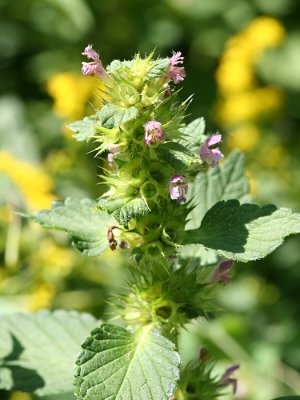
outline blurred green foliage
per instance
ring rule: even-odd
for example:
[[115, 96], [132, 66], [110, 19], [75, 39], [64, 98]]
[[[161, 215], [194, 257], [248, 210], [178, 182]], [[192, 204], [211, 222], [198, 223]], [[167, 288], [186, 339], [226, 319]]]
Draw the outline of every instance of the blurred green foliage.
[[[22, 309], [33, 310], [43, 307], [88, 310], [98, 317], [110, 314], [107, 298], [113, 286], [122, 285], [121, 260], [119, 255], [111, 252], [100, 258], [84, 259], [70, 247], [64, 236], [47, 233], [16, 216], [15, 211], [49, 207], [51, 199], [69, 196], [97, 198], [104, 189], [99, 183], [99, 159], [93, 157], [90, 146], [73, 142], [65, 125], [89, 112], [92, 103], [97, 105], [96, 81], [80, 76], [81, 52], [89, 42], [99, 51], [104, 65], [114, 59], [129, 59], [135, 52], [148, 53], [155, 48], [158, 55], [167, 56], [172, 50], [181, 51], [185, 55], [186, 80], [180, 95], [182, 99], [195, 92], [190, 111], [194, 118], [206, 116], [208, 129], [221, 131], [228, 149], [238, 146], [246, 152], [254, 195], [259, 202], [293, 207], [295, 211], [300, 211], [300, 113], [300, 30], [299, 25], [300, 3], [292, 0], [145, 0], [26, 0], [20, 1], [0, 0], [0, 73], [0, 253], [2, 258], [0, 266], [0, 313], [6, 313]], [[285, 245], [263, 261], [236, 267], [233, 283], [220, 293], [220, 303], [225, 311], [209, 322], [194, 323], [182, 336], [181, 345], [185, 360], [197, 357], [200, 346], [207, 346], [220, 363], [220, 369], [232, 361], [240, 363], [238, 399], [267, 400], [277, 396], [300, 393], [300, 326], [299, 295], [300, 267], [299, 237], [289, 238]], [[267, 23], [241, 43], [253, 21], [266, 16], [273, 27], [270, 31]], [[278, 27], [283, 37], [275, 44], [258, 50], [258, 42], [267, 40]], [[29, 395], [18, 393], [0, 393], [1, 399], [30, 400]], [[270, 97], [261, 98], [261, 93], [268, 93], [269, 88], [280, 93], [270, 108]], [[226, 119], [219, 118], [225, 101], [234, 102]], [[232, 49], [237, 53], [226, 66], [224, 74], [218, 72]], [[226, 82], [235, 87], [234, 91], [222, 89]], [[250, 87], [241, 83], [244, 76], [251, 81]], [[72, 397], [56, 397], [47, 400], [68, 400]], [[254, 103], [256, 113], [248, 114]]]

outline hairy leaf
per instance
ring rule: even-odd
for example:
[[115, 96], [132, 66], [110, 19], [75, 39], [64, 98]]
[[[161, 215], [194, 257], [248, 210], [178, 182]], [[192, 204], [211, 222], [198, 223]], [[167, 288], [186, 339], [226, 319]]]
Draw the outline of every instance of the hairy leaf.
[[195, 153], [197, 153], [199, 149], [201, 144], [205, 141], [206, 137], [204, 133], [205, 133], [205, 121], [203, 117], [196, 119], [184, 127], [179, 129], [179, 130], [181, 134], [181, 138], [180, 143], [186, 147], [191, 151]]
[[116, 210], [113, 214], [118, 221], [123, 225], [127, 225], [130, 219], [139, 217], [143, 216], [149, 212], [150, 210], [149, 208], [143, 199], [139, 198], [132, 200], [127, 203], [120, 208]]
[[74, 133], [75, 131], [74, 138], [78, 141], [85, 141], [91, 138], [95, 135], [95, 128], [98, 123], [99, 125], [99, 120], [98, 120], [94, 117], [86, 117], [82, 120], [80, 120], [73, 123], [68, 126]]
[[58, 201], [53, 202], [52, 210], [42, 210], [35, 213], [31, 218], [39, 223], [45, 228], [65, 231], [71, 237], [74, 246], [86, 256], [95, 256], [99, 255], [108, 247], [107, 232], [109, 226], [117, 224], [117, 221], [105, 211], [98, 210], [94, 201], [88, 199], [84, 199], [80, 201], [72, 198], [67, 198], [64, 202]]
[[247, 178], [244, 174], [244, 156], [238, 151], [233, 151], [226, 159], [223, 165], [214, 168], [210, 168], [207, 173], [199, 173], [193, 182], [189, 183], [188, 199], [190, 202], [190, 206], [192, 209], [188, 216], [188, 221], [186, 225], [186, 230], [199, 228], [202, 220], [205, 214], [213, 205], [222, 200], [237, 199], [242, 203], [248, 200], [249, 183]]
[[73, 311], [59, 311], [51, 312], [43, 311], [33, 314], [17, 313], [4, 316], [0, 318], [0, 388], [6, 390], [14, 390], [32, 392], [41, 395], [47, 395], [71, 392], [74, 370], [74, 361], [83, 340], [96, 325], [96, 321], [91, 315], [78, 313]]
[[149, 72], [148, 73], [145, 80], [147, 81], [153, 79], [162, 77], [166, 72], [167, 68], [168, 67], [170, 63], [170, 59], [168, 58], [162, 58], [164, 59], [159, 59], [152, 62], [153, 66]]
[[195, 164], [201, 165], [202, 163], [199, 157], [180, 144], [175, 142], [169, 142], [160, 145], [157, 147], [157, 151], [161, 159], [165, 161], [169, 164], [178, 172], [182, 172], [188, 169], [192, 165], [197, 165]]
[[171, 342], [147, 326], [132, 334], [122, 327], [106, 324], [92, 331], [91, 335], [83, 344], [83, 351], [79, 356], [77, 362], [78, 368], [75, 379], [76, 393], [79, 400], [168, 400], [169, 395], [173, 394], [176, 386], [176, 382], [179, 376], [178, 366], [180, 361], [179, 356]]
[[185, 232], [185, 244], [199, 244], [208, 249], [214, 250], [217, 254], [240, 261], [245, 262], [265, 257], [283, 243], [284, 238], [292, 234], [300, 233], [300, 214], [294, 214], [288, 209], [284, 208], [278, 209], [273, 205], [269, 205], [262, 207], [252, 204], [245, 204], [241, 205], [237, 200], [220, 201], [209, 210], [203, 219], [200, 228]]
[[138, 110], [136, 107], [132, 106], [128, 108], [123, 107], [110, 104], [106, 104], [100, 111], [98, 114], [101, 119], [101, 125], [106, 128], [110, 129], [118, 127], [123, 124], [130, 121], [135, 119], [138, 115]]

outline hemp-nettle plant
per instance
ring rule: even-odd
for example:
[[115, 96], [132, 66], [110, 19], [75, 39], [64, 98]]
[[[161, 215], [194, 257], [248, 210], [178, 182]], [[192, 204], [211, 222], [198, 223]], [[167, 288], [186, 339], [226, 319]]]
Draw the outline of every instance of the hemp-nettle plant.
[[243, 155], [235, 150], [225, 158], [221, 151], [221, 133], [206, 134], [204, 118], [198, 118], [189, 123], [184, 121], [191, 98], [180, 104], [177, 89], [186, 76], [181, 52], [174, 53], [170, 58], [155, 58], [153, 53], [144, 59], [138, 54], [130, 61], [115, 60], [105, 68], [95, 50], [89, 44], [82, 54], [91, 61], [81, 63], [84, 75], [98, 75], [101, 80], [102, 107], [92, 115], [70, 125], [76, 140], [94, 142], [97, 156], [104, 157], [101, 180], [109, 189], [97, 200], [68, 198], [64, 201], [54, 201], [52, 209], [39, 211], [30, 217], [45, 228], [65, 231], [71, 238], [74, 246], [85, 256], [98, 256], [107, 249], [126, 253], [126, 267], [130, 272], [126, 290], [114, 295], [111, 301], [115, 305], [112, 321], [99, 324], [91, 315], [61, 310], [52, 312], [44, 311], [33, 314], [12, 314], [0, 320], [0, 346], [3, 356], [0, 372], [0, 387], [9, 390], [19, 390], [31, 392], [41, 396], [73, 392], [73, 368], [76, 397], [81, 400], [211, 400], [231, 391], [236, 392], [237, 382], [234, 373], [240, 366], [231, 364], [222, 374], [214, 373], [214, 364], [206, 350], [202, 349], [192, 362], [183, 367], [178, 350], [178, 338], [183, 328], [194, 319], [207, 318], [218, 309], [217, 292], [231, 281], [230, 274], [235, 261], [244, 262], [265, 257], [281, 245], [286, 236], [300, 232], [300, 216], [285, 208], [278, 209], [273, 205], [261, 206], [251, 203], [248, 180], [244, 174]]

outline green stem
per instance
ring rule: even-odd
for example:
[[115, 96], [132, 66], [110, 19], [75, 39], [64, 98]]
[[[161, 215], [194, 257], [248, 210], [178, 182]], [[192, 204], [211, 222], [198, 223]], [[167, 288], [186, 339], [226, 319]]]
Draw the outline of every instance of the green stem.
[[10, 213], [8, 229], [6, 238], [5, 251], [4, 259], [5, 261], [5, 265], [10, 269], [15, 269], [19, 258], [19, 250], [21, 230], [21, 218], [16, 214], [14, 209], [11, 207]]

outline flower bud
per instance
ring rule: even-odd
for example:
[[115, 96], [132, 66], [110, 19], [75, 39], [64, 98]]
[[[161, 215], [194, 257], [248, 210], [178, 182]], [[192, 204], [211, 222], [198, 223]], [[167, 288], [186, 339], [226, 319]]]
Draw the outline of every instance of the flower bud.
[[221, 283], [225, 286], [229, 284], [231, 279], [230, 275], [230, 271], [234, 264], [234, 260], [228, 259], [230, 260], [225, 260], [221, 262], [220, 263], [214, 271], [211, 278], [211, 282], [214, 283]]

